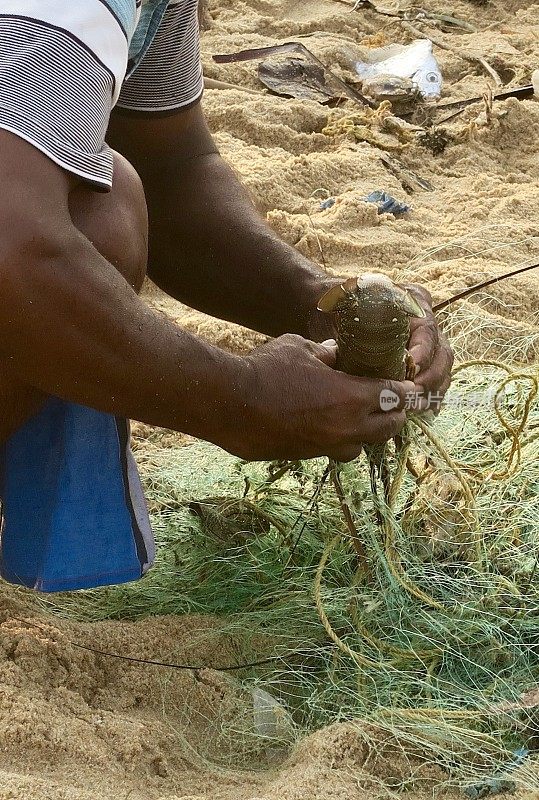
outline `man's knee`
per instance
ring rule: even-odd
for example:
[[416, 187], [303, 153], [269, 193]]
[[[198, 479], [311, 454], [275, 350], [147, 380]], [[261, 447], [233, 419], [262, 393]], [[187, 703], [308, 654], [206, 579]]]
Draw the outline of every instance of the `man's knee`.
[[112, 190], [107, 193], [96, 192], [85, 184], [78, 186], [71, 194], [69, 200], [71, 217], [77, 228], [93, 243], [96, 248], [126, 279], [136, 291], [140, 290], [146, 273], [148, 244], [148, 227], [146, 203], [141, 180], [132, 165], [122, 156], [114, 153], [114, 173]]

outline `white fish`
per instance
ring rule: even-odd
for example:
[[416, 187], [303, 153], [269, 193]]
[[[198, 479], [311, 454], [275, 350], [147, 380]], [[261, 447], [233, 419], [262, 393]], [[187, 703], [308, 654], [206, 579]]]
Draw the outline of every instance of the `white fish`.
[[364, 80], [380, 75], [389, 75], [411, 79], [425, 100], [438, 100], [441, 94], [443, 81], [440, 69], [432, 50], [432, 42], [427, 39], [419, 39], [408, 45], [395, 44], [384, 47], [362, 51], [361, 55], [365, 60], [355, 61], [354, 66], [356, 72]]

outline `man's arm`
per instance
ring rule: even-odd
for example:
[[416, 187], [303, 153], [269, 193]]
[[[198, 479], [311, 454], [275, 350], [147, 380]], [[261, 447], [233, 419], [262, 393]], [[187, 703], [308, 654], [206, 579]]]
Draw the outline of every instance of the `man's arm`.
[[[150, 276], [167, 293], [191, 306], [217, 317], [231, 320], [273, 336], [291, 332], [319, 341], [334, 335], [330, 318], [316, 311], [318, 299], [337, 280], [327, 276], [294, 249], [279, 239], [257, 212], [246, 191], [218, 153], [198, 103], [190, 109], [166, 116], [127, 113], [120, 110], [113, 111], [108, 137], [112, 145], [129, 159], [142, 177], [148, 204], [150, 228]], [[450, 347], [438, 328], [430, 308], [430, 294], [418, 288], [417, 294], [428, 316], [413, 326], [410, 347], [419, 369], [416, 389], [420, 392], [446, 393], [453, 359]]]
[[145, 305], [119, 273], [72, 224], [67, 200], [74, 180], [33, 146], [14, 135], [0, 129], [0, 217], [3, 223], [0, 239], [0, 357], [10, 364], [15, 378], [46, 393], [106, 411], [190, 433], [213, 442], [244, 458], [305, 458], [325, 454], [344, 461], [358, 454], [362, 442], [383, 441], [395, 434], [405, 422], [404, 411], [381, 412], [379, 405], [380, 390], [389, 387], [403, 399], [411, 384], [350, 378], [331, 368], [335, 361], [334, 349], [311, 343], [297, 336], [282, 337], [244, 358], [226, 353], [186, 333]]
[[329, 322], [315, 311], [317, 302], [325, 290], [335, 282], [275, 234], [257, 212], [247, 192], [218, 153], [198, 103], [190, 109], [167, 116], [128, 113], [118, 110], [113, 112], [108, 134], [109, 143], [127, 157], [141, 175], [147, 197], [150, 226], [149, 276], [167, 293], [191, 306], [217, 317], [231, 320], [273, 336], [289, 332], [312, 338], [322, 338], [331, 332]]
[[19, 379], [43, 391], [103, 410], [186, 431], [215, 440], [218, 427], [230, 427], [238, 406], [233, 390], [235, 380], [241, 387], [242, 361], [189, 335], [149, 309], [117, 271], [72, 224], [67, 199], [74, 180], [35, 148], [8, 132], [0, 131], [0, 180], [5, 189], [0, 200], [0, 215], [3, 222], [0, 240], [0, 356], [10, 363]]

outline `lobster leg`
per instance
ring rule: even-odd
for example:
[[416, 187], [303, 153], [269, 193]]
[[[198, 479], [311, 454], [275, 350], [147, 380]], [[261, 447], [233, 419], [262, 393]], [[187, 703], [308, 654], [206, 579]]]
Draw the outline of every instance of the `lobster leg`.
[[[389, 504], [391, 487], [391, 474], [388, 459], [388, 449], [386, 444], [364, 446], [364, 451], [368, 460], [370, 476], [371, 488], [373, 495], [378, 496], [377, 485], [379, 479], [383, 488], [383, 493], [386, 504]], [[405, 357], [405, 378], [412, 381], [415, 376], [416, 368], [414, 360], [410, 353], [406, 352]], [[397, 454], [405, 445], [405, 439], [399, 433], [394, 439]]]
[[391, 478], [387, 456], [387, 446], [385, 443], [378, 445], [368, 445], [364, 446], [364, 450], [369, 467], [372, 494], [377, 495], [378, 493], [377, 485], [380, 479], [384, 494], [384, 500], [388, 500], [391, 483]]

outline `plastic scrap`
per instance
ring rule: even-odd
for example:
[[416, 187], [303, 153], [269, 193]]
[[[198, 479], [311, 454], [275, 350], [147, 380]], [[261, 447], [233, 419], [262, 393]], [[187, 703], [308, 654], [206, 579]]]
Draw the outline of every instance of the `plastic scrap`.
[[323, 210], [331, 208], [334, 206], [336, 201], [334, 197], [330, 197], [320, 202], [320, 209]]
[[492, 778], [466, 788], [464, 791], [465, 795], [473, 800], [480, 800], [478, 799], [501, 793], [508, 792], [513, 793], [516, 789], [516, 785], [514, 781], [505, 779]]
[[[486, 779], [473, 785], [469, 786], [464, 789], [464, 794], [472, 800], [479, 800], [479, 799], [502, 793], [512, 793], [516, 791], [516, 785], [515, 781], [497, 776], [493, 776], [492, 778]], [[510, 771], [519, 767], [529, 755], [529, 749], [522, 747], [514, 751], [512, 761], [506, 766], [504, 771]]]
[[411, 210], [411, 206], [397, 200], [389, 194], [384, 191], [375, 190], [366, 196], [361, 198], [363, 201], [373, 203], [378, 206], [378, 214], [382, 214], [389, 213], [395, 216], [403, 215]]

